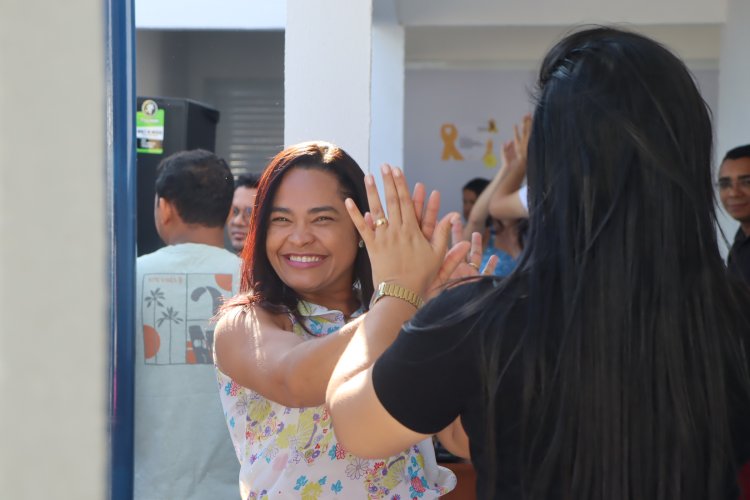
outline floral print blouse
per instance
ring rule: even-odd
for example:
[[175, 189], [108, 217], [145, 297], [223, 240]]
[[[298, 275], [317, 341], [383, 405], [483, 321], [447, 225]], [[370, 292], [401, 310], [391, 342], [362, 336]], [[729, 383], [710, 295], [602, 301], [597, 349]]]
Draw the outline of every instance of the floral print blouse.
[[[273, 402], [246, 388], [242, 387], [217, 369], [217, 375], [222, 405], [229, 430], [240, 465], [240, 489], [243, 500], [278, 499], [300, 499], [307, 500], [330, 499], [387, 499], [392, 500], [433, 499], [455, 488], [456, 478], [450, 471], [436, 464], [431, 441], [423, 442], [395, 456], [382, 460], [361, 459], [348, 453], [337, 441], [332, 428], [332, 421], [324, 407], [290, 408]], [[297, 308], [312, 336], [293, 319], [293, 332], [308, 340], [335, 332], [345, 323], [344, 313], [301, 301]]]

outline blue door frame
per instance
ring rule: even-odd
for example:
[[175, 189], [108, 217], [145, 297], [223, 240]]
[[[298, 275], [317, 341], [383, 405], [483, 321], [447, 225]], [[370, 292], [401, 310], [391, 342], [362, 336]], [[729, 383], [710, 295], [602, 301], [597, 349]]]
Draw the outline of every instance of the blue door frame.
[[135, 345], [134, 338], [136, 233], [135, 120], [134, 7], [134, 0], [105, 0], [106, 67], [107, 157], [106, 168], [107, 190], [107, 225], [109, 246], [110, 332], [110, 496], [110, 500], [131, 500], [133, 492], [134, 368]]

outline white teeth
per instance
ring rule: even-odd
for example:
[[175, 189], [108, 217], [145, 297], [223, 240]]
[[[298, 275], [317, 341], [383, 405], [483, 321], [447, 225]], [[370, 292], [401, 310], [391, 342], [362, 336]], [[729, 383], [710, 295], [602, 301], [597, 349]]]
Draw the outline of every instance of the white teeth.
[[295, 262], [308, 263], [313, 262], [317, 262], [323, 259], [319, 258], [321, 257], [313, 256], [289, 256], [289, 260]]

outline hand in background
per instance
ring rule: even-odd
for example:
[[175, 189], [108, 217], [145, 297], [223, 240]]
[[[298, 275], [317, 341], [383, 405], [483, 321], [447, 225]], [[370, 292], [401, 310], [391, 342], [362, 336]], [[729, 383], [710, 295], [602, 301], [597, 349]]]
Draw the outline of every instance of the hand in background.
[[523, 168], [525, 168], [525, 164], [528, 156], [528, 146], [531, 132], [532, 118], [530, 114], [524, 115], [520, 130], [518, 125], [514, 125], [513, 153], [516, 157], [509, 161], [514, 161], [523, 162]]
[[531, 114], [523, 117], [522, 126], [514, 125], [514, 136], [513, 141], [504, 144], [502, 150], [503, 161], [501, 170], [488, 188], [493, 188], [485, 205], [489, 215], [497, 219], [518, 219], [528, 217], [528, 211], [520, 198], [519, 192], [526, 174], [528, 150], [532, 124]]
[[509, 165], [513, 164], [517, 161], [518, 157], [516, 150], [516, 145], [514, 141], [508, 141], [503, 144], [501, 152], [502, 162], [501, 169]]
[[[483, 244], [481, 232], [473, 232], [470, 237], [471, 241], [469, 250], [466, 258], [460, 261], [449, 278], [449, 280], [456, 280], [466, 278], [477, 277], [481, 275], [492, 275], [499, 260], [496, 255], [492, 255], [483, 269], [480, 269], [483, 253]], [[451, 231], [452, 239], [452, 248], [462, 242], [463, 226], [459, 218], [458, 220], [453, 222]]]

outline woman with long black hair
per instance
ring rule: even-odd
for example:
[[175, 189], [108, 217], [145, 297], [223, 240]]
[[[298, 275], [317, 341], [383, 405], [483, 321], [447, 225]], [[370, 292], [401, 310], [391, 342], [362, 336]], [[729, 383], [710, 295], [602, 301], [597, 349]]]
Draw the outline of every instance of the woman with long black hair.
[[[339, 361], [328, 388], [327, 401], [340, 442], [357, 455], [376, 456], [405, 447], [460, 417], [478, 475], [478, 498], [525, 499], [737, 499], [736, 471], [750, 456], [750, 295], [729, 281], [718, 249], [711, 172], [712, 131], [708, 111], [685, 64], [662, 46], [646, 37], [612, 28], [594, 28], [568, 35], [549, 52], [542, 65], [530, 141], [528, 171], [530, 225], [526, 249], [517, 270], [507, 279], [485, 278], [454, 287], [431, 301], [408, 322], [390, 348], [378, 338], [415, 313], [403, 300], [390, 297], [375, 303]], [[374, 272], [417, 294], [425, 293], [434, 271], [413, 247], [418, 239], [402, 177], [384, 177], [388, 211], [403, 215], [398, 222], [371, 229], [351, 203], [346, 205], [368, 249]], [[370, 210], [375, 218], [382, 212], [373, 188], [369, 190]]]

